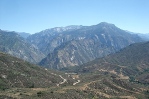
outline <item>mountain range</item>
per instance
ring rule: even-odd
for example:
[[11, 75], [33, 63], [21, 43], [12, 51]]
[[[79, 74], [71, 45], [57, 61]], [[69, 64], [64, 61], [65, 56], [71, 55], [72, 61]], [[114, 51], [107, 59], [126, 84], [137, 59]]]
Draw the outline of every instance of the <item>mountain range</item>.
[[56, 47], [61, 45], [63, 43], [71, 40], [75, 38], [71, 36], [73, 35], [71, 34], [66, 36], [66, 37], [64, 36], [67, 32], [72, 33], [70, 32], [81, 28], [83, 26], [70, 25], [72, 26], [62, 27], [57, 27], [49, 29], [44, 30], [38, 33], [36, 33], [32, 35], [31, 35], [26, 39], [30, 42], [35, 45], [46, 55], [47, 55], [51, 52], [53, 52], [53, 51]]
[[[29, 35], [28, 34], [24, 37], [18, 32], [4, 31], [0, 29], [0, 99], [67, 99], [132, 99], [148, 99], [149, 97], [149, 42], [146, 42], [147, 39], [145, 39], [137, 34], [133, 34], [121, 29], [117, 27], [113, 24], [103, 22], [97, 25], [87, 26], [76, 26], [58, 27], [50, 29], [45, 30], [35, 34]], [[40, 66], [34, 65], [39, 64]]]
[[125, 47], [133, 43], [141, 42], [144, 40], [136, 34], [132, 34], [117, 27], [113, 24], [105, 23], [107, 22], [103, 22], [96, 25], [89, 26], [85, 26], [79, 25], [80, 26], [73, 25], [65, 27], [58, 27], [50, 29], [47, 29], [37, 33], [31, 35], [27, 33], [12, 32], [4, 31], [0, 30], [1, 36], [1, 44], [0, 51], [2, 51], [10, 54], [17, 57], [33, 63], [38, 64], [44, 67], [49, 68], [60, 69], [65, 67], [74, 66], [80, 65], [88, 62], [94, 60], [94, 59], [103, 57], [116, 52]]
[[149, 94], [148, 77], [149, 73], [148, 60], [148, 50], [149, 42], [144, 43], [140, 43], [131, 45], [114, 54], [105, 57], [100, 59], [97, 59], [91, 62], [85, 64], [81, 66], [70, 67], [65, 70], [65, 73], [53, 70], [49, 70], [29, 63], [4, 53], [0, 53], [0, 73], [1, 71], [0, 80], [0, 98], [5, 99], [5, 98], [12, 99], [45, 99], [49, 98], [54, 99], [75, 99], [73, 98], [82, 99], [93, 99], [91, 98], [100, 99], [139, 99], [148, 99], [149, 97], [148, 92]]
[[[139, 36], [135, 34], [131, 34], [123, 30], [122, 30], [115, 26], [115, 25], [103, 22], [99, 24], [91, 26], [82, 26], [77, 29], [75, 27], [75, 30], [66, 31], [59, 33], [58, 32], [54, 38], [50, 38], [53, 40], [48, 42], [50, 42], [47, 48], [51, 49], [55, 49], [47, 55], [47, 57], [42, 60], [39, 64], [47, 68], [52, 68], [59, 69], [65, 67], [81, 65], [82, 64], [93, 60], [97, 58], [102, 58], [100, 57], [106, 56], [112, 53], [114, 53], [127, 46], [133, 43], [139, 42], [143, 41]], [[50, 40], [51, 39], [47, 36], [45, 36], [46, 40]], [[41, 45], [43, 44], [44, 46], [44, 43], [41, 43]], [[53, 45], [57, 45], [58, 46], [53, 46]], [[42, 34], [44, 33], [40, 33], [38, 34]], [[38, 37], [36, 33], [35, 35]], [[49, 36], [52, 37], [54, 36]]]

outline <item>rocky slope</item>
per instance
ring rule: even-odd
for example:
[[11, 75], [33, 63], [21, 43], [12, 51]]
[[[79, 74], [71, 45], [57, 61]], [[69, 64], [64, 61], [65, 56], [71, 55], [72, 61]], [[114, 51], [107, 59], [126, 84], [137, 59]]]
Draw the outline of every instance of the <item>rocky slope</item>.
[[[140, 42], [143, 40], [138, 36], [133, 34], [131, 34], [118, 28], [114, 25], [103, 22], [97, 25], [82, 27], [76, 30], [68, 31], [60, 34], [55, 38], [52, 40], [59, 41], [64, 41], [62, 40], [66, 41], [64, 42], [54, 49], [54, 51], [52, 52], [38, 64], [48, 68], [52, 68], [59, 69], [65, 67], [80, 65], [84, 63], [88, 62], [97, 58], [100, 58], [109, 54], [114, 53], [119, 50], [133, 43]], [[59, 40], [56, 39], [59, 38]]]
[[120, 78], [126, 79], [130, 79], [130, 80], [138, 83], [149, 84], [149, 50], [149, 42], [145, 42], [143, 43], [139, 43], [133, 44], [127, 47], [116, 53], [105, 57], [100, 59], [97, 59], [91, 62], [86, 63], [79, 67], [76, 67], [76, 71], [74, 68], [71, 70], [75, 70], [72, 72], [95, 72], [99, 73], [103, 72], [112, 73], [114, 75], [119, 75]]
[[81, 28], [83, 26], [79, 26], [71, 25], [73, 26], [61, 27], [56, 27], [51, 29], [47, 29], [35, 34], [31, 35], [27, 38], [28, 41], [37, 46], [40, 50], [41, 51], [46, 55], [48, 55], [51, 51], [52, 53], [55, 48], [63, 43], [71, 40], [75, 38], [70, 34], [66, 34], [67, 32], [71, 33], [69, 32], [74, 31]]
[[59, 73], [55, 71], [45, 69], [35, 65], [29, 63], [15, 57], [13, 57], [7, 54], [0, 52], [0, 91], [1, 89], [3, 90], [9, 88], [35, 88], [51, 86], [56, 86], [56, 82], [57, 83], [61, 82], [62, 79], [58, 76], [56, 75], [54, 75], [54, 73], [59, 75], [61, 73]]
[[0, 30], [0, 51], [5, 52], [17, 57], [33, 63], [39, 63], [37, 62], [41, 61], [41, 59], [45, 57], [43, 53], [42, 52], [38, 50], [38, 48], [33, 45], [29, 43], [23, 38], [15, 32], [9, 32]]

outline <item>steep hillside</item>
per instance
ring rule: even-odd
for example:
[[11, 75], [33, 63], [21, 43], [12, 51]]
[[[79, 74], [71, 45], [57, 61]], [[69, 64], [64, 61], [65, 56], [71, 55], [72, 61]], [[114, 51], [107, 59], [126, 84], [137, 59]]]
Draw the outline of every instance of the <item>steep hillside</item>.
[[[35, 65], [29, 63], [22, 60], [0, 52], [0, 89], [13, 88], [34, 88], [56, 86], [56, 83], [59, 83], [62, 79], [58, 76], [52, 74], [52, 73], [56, 73], [56, 71], [48, 70]], [[57, 74], [61, 74], [59, 73], [57, 72]]]
[[114, 25], [103, 22], [97, 25], [85, 27], [81, 27], [81, 28], [76, 30], [63, 33], [64, 34], [61, 33], [59, 38], [68, 37], [70, 41], [65, 42], [63, 43], [59, 46], [55, 48], [53, 52], [52, 52], [44, 59], [38, 64], [48, 68], [52, 68], [59, 69], [65, 67], [80, 65], [87, 62], [91, 61], [97, 58], [100, 58], [109, 54], [114, 53], [119, 50], [133, 43], [142, 41], [143, 40], [136, 35], [131, 34], [118, 28]]
[[76, 69], [72, 69], [73, 73], [74, 71], [79, 72], [95, 72], [99, 73], [104, 72], [111, 73], [115, 75], [119, 75], [120, 78], [128, 79], [132, 81], [139, 82], [137, 83], [149, 84], [149, 50], [149, 42], [144, 42], [146, 43], [141, 43], [133, 44], [129, 46], [114, 54], [108, 56], [104, 58], [93, 60], [95, 61], [90, 62], [79, 67], [76, 67]]
[[39, 51], [38, 48], [33, 45], [29, 43], [23, 38], [15, 32], [9, 32], [0, 30], [0, 51], [5, 52], [17, 57], [33, 63], [39, 63], [37, 62], [41, 61], [41, 59], [45, 57], [43, 53], [42, 55], [42, 52]]
[[51, 70], [50, 70], [36, 66], [9, 55], [8, 54], [0, 53], [0, 98], [3, 99], [56, 99], [75, 99], [73, 98], [82, 99], [100, 99], [125, 99], [123, 98], [130, 99], [134, 99], [138, 98], [143, 99], [148, 99], [149, 95], [148, 96], [149, 89], [148, 91], [148, 86], [141, 85], [137, 83], [133, 83], [126, 79], [119, 78], [119, 75], [116, 75], [104, 72], [96, 73], [98, 72], [90, 73], [76, 73], [70, 72], [65, 74], [57, 71]]

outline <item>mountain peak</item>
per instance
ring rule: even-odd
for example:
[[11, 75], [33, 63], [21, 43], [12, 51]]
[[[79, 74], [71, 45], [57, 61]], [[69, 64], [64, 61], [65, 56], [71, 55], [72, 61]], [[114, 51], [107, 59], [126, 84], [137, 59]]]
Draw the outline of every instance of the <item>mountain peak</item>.
[[105, 22], [102, 22], [96, 25], [101, 26], [107, 26], [105, 27], [110, 26], [116, 26], [113, 24]]

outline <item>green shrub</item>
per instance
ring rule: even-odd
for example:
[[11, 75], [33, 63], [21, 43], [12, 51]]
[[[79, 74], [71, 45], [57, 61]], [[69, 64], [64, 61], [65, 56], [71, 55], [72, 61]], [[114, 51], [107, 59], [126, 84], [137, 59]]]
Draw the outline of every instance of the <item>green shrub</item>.
[[43, 92], [39, 91], [38, 93], [37, 91], [37, 96], [40, 97], [41, 97], [45, 94]]

